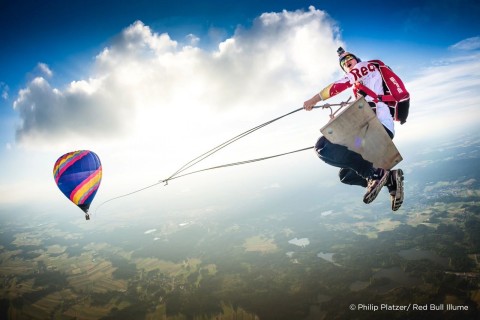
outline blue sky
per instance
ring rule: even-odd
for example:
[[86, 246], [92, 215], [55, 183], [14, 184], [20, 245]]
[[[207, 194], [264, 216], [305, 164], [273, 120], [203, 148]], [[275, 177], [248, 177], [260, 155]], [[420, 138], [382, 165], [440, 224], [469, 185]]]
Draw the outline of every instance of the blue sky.
[[[70, 210], [53, 183], [50, 170], [57, 157], [70, 150], [93, 149], [100, 154], [105, 168], [104, 180], [97, 196], [104, 200], [166, 177], [185, 162], [216, 145], [258, 124], [299, 107], [317, 91], [341, 76], [335, 51], [340, 44], [363, 59], [380, 58], [401, 75], [412, 95], [411, 119], [402, 128], [398, 125], [396, 142], [405, 148], [416, 138], [434, 138], [451, 127], [478, 125], [479, 52], [480, 48], [480, 4], [476, 1], [203, 1], [6, 1], [0, 2], [0, 94], [0, 184], [0, 207], [25, 204], [26, 195], [36, 194], [35, 201], [45, 200], [57, 211]], [[308, 146], [314, 143], [320, 126], [327, 120], [326, 114], [310, 113], [288, 120], [225, 152], [214, 162], [235, 161]], [[281, 189], [284, 177], [278, 176], [278, 169], [273, 165], [256, 169], [227, 171], [220, 179], [250, 183], [249, 178], [261, 172], [265, 180], [258, 185], [258, 192], [242, 193], [244, 197], [261, 196], [262, 190]], [[182, 201], [183, 196], [206, 198], [205, 193], [192, 196], [192, 189], [200, 188], [212, 195], [219, 191], [220, 180], [204, 186], [205, 181], [192, 179], [170, 192], [171, 202]], [[301, 170], [333, 171], [310, 155]], [[297, 168], [299, 159], [295, 158], [280, 165]], [[454, 119], [455, 125], [444, 124]]]

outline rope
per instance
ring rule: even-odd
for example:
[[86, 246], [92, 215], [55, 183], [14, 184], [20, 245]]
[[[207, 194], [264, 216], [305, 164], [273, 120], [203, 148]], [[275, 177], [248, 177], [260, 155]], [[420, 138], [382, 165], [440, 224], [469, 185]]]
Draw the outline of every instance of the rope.
[[[168, 181], [194, 174], [206, 171], [222, 168], [246, 164], [261, 161], [312, 149], [315, 148], [312, 146], [292, 151], [265, 157], [247, 160], [226, 164], [211, 167], [182, 174], [180, 174], [207, 158], [236, 141], [270, 124], [292, 114], [304, 109], [303, 107], [294, 110], [250, 129], [230, 139], [202, 154], [186, 163], [167, 178], [150, 185], [122, 195], [107, 200], [98, 205], [95, 212], [97, 212], [99, 208], [105, 204], [114, 200], [129, 196], [134, 194], [156, 186], [163, 183], [167, 185]], [[330, 108], [331, 113], [330, 116], [331, 118], [343, 107], [348, 104], [350, 97], [346, 102], [342, 102], [338, 104], [326, 104], [318, 106], [314, 106], [314, 108]], [[331, 107], [332, 106], [341, 106], [334, 114]]]
[[174, 177], [200, 162], [217, 152], [236, 141], [264, 127], [274, 122], [303, 109], [304, 108], [299, 108], [281, 116], [266, 122], [248, 130], [236, 136], [213, 148], [199, 156], [193, 159], [185, 164], [176, 171], [169, 177], [162, 181], [167, 182], [173, 179]]
[[140, 192], [153, 187], [156, 186], [162, 182], [160, 181], [156, 183], [139, 189], [119, 196], [117, 196], [113, 198], [107, 200], [98, 205], [95, 211], [95, 215], [100, 207], [101, 207], [107, 203], [108, 203], [115, 200], [132, 195], [136, 193]]
[[[195, 171], [183, 174], [184, 175], [178, 175], [172, 178], [167, 179], [172, 180], [183, 177], [193, 174], [201, 172], [233, 166], [246, 164], [261, 161], [270, 159], [278, 157], [295, 153], [307, 150], [313, 149], [315, 147], [313, 146], [309, 147], [308, 147], [292, 151], [274, 155], [265, 157], [248, 160], [242, 161], [226, 164], [215, 166], [208, 168], [202, 169]], [[169, 181], [165, 180], [162, 180], [157, 183], [166, 183]]]
[[215, 166], [194, 171], [179, 175], [178, 173], [169, 177], [169, 178], [162, 180], [150, 185], [136, 190], [107, 200], [100, 204], [96, 209], [95, 214], [101, 206], [109, 202], [125, 197], [129, 196], [156, 186], [163, 183], [166, 185], [168, 184], [168, 181], [188, 176], [194, 174], [211, 170], [223, 168], [240, 165], [261, 161], [270, 159], [282, 156], [309, 150], [314, 148], [314, 146], [310, 146], [312, 147], [308, 147], [279, 154], [258, 158], [231, 163], [220, 165]]
[[[336, 114], [344, 107], [348, 105], [352, 97], [350, 96], [348, 100], [346, 101], [334, 104], [331, 104], [327, 103], [323, 105], [319, 106], [315, 106], [314, 108], [320, 108], [324, 109], [329, 108], [330, 110], [330, 119], [334, 119]], [[339, 106], [339, 108], [334, 112], [332, 108], [332, 106]]]

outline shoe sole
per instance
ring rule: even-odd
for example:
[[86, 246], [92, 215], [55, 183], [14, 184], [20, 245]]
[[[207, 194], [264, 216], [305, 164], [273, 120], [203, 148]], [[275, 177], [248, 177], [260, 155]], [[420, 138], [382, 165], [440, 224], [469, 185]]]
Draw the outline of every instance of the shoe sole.
[[391, 203], [392, 205], [392, 211], [396, 211], [400, 208], [403, 203], [404, 197], [404, 187], [403, 183], [404, 179], [403, 171], [400, 169], [397, 170], [396, 179], [396, 187], [397, 185], [396, 191], [394, 196], [392, 195]]
[[389, 175], [389, 171], [385, 171], [385, 173], [380, 180], [376, 187], [364, 196], [363, 202], [366, 204], [368, 204], [374, 201], [378, 195], [381, 189], [386, 185]]

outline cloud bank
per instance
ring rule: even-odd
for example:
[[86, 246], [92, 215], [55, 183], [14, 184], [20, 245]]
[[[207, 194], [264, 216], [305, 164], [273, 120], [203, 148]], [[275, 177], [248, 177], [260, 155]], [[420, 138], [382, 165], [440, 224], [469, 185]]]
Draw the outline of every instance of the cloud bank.
[[399, 139], [431, 139], [441, 134], [457, 132], [462, 129], [469, 129], [473, 126], [480, 124], [480, 119], [478, 115], [478, 107], [480, 100], [478, 93], [480, 86], [480, 54], [474, 52], [469, 54], [436, 62], [433, 66], [421, 70], [415, 79], [406, 84], [411, 94], [411, 104], [409, 118], [404, 126], [396, 126]]
[[310, 7], [308, 11], [265, 13], [253, 21], [251, 26], [239, 26], [231, 37], [219, 43], [214, 50], [209, 51], [197, 46], [199, 38], [195, 35], [189, 35], [185, 45], [181, 45], [167, 34], [155, 32], [139, 20], [129, 26], [96, 56], [88, 78], [71, 81], [62, 88], [54, 88], [48, 80], [54, 75], [46, 64], [38, 64], [44, 75], [33, 79], [19, 93], [14, 103], [21, 121], [16, 133], [17, 143], [27, 146], [60, 143], [65, 140], [92, 141], [115, 141], [140, 130], [153, 132], [161, 126], [180, 121], [193, 124], [197, 122], [201, 113], [217, 114], [241, 109], [244, 116], [294, 102], [296, 105], [338, 72], [335, 50], [340, 44], [338, 28], [325, 12]]

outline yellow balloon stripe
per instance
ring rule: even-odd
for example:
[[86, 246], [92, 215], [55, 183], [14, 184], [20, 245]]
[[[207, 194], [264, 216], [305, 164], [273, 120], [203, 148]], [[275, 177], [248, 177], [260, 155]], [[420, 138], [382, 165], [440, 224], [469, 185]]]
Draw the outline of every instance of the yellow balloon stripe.
[[70, 196], [70, 200], [77, 205], [81, 205], [90, 195], [92, 193], [97, 190], [100, 184], [100, 181], [102, 177], [102, 168], [101, 166], [73, 190]]

